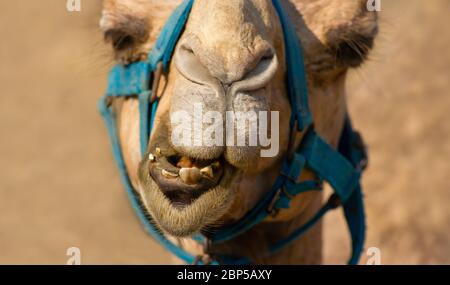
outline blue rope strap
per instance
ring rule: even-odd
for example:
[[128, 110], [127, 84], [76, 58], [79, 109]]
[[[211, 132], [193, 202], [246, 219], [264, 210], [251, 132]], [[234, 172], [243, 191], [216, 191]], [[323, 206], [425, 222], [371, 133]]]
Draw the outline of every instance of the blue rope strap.
[[165, 69], [167, 68], [180, 35], [185, 26], [194, 2], [194, 0], [184, 0], [172, 14], [169, 18], [154, 46], [149, 55], [149, 62], [151, 66], [155, 69], [158, 63], [162, 62]]
[[304, 139], [301, 146], [302, 153], [305, 157], [310, 168], [323, 179], [330, 183], [333, 188], [343, 202], [347, 201], [359, 182], [361, 177], [361, 173], [355, 169], [351, 163], [343, 156], [334, 149], [319, 136], [313, 129], [309, 130]]
[[108, 85], [106, 93], [107, 96], [115, 97], [124, 96], [129, 96], [139, 94], [143, 92], [148, 91], [149, 87], [149, 83], [151, 79], [153, 70], [147, 62], [137, 62], [126, 66], [122, 65], [117, 65], [113, 67], [108, 77]]
[[289, 17], [284, 10], [279, 0], [273, 0], [273, 4], [278, 13], [284, 34], [287, 70], [288, 95], [289, 94], [292, 111], [291, 126], [291, 130], [294, 126], [296, 120], [298, 123], [298, 129], [302, 131], [308, 128], [313, 122], [312, 116], [309, 107], [308, 92], [307, 87], [306, 74], [302, 47], [295, 28]]

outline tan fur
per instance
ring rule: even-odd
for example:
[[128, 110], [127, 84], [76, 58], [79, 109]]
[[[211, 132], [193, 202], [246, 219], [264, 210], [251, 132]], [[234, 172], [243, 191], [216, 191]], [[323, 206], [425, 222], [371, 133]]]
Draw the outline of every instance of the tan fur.
[[[177, 236], [182, 237], [187, 233], [195, 232], [206, 226], [222, 225], [239, 219], [261, 199], [268, 190], [278, 174], [280, 160], [286, 154], [289, 135], [288, 123], [290, 111], [284, 84], [284, 44], [278, 18], [269, 0], [197, 0], [188, 22], [187, 28], [179, 43], [187, 42], [186, 35], [193, 34], [200, 38], [199, 58], [203, 65], [211, 66], [210, 70], [213, 75], [227, 79], [239, 78], [252, 67], [253, 56], [257, 55], [259, 49], [269, 44], [274, 48], [279, 61], [278, 71], [264, 92], [270, 110], [279, 110], [282, 115], [280, 125], [280, 153], [278, 157], [266, 159], [254, 156], [250, 165], [239, 164], [241, 171], [234, 176], [227, 178], [223, 185], [201, 196], [198, 203], [181, 210], [171, 207], [170, 203], [160, 191], [148, 190], [157, 188], [145, 171], [146, 161], [141, 161], [138, 137], [138, 110], [135, 100], [127, 100], [121, 104], [120, 137], [128, 170], [133, 183], [139, 191], [147, 208], [162, 228], [183, 229]], [[304, 48], [308, 78], [310, 103], [317, 131], [330, 143], [336, 147], [346, 113], [345, 78], [348, 67], [345, 62], [337, 59], [336, 54], [342, 43], [353, 43], [358, 36], [374, 37], [377, 30], [376, 14], [363, 10], [366, 0], [293, 0], [283, 2], [290, 16], [295, 23]], [[321, 205], [322, 196], [318, 194], [304, 194], [297, 196], [289, 210], [281, 211], [279, 215], [232, 241], [213, 248], [213, 252], [252, 256], [260, 264], [317, 264], [321, 262], [321, 223], [288, 248], [273, 256], [263, 258], [260, 254], [265, 246], [287, 235], [310, 218]], [[140, 58], [150, 49], [163, 24], [174, 7], [182, 1], [132, 0], [105, 0], [104, 18], [101, 22], [103, 30], [107, 31], [126, 24], [124, 15], [133, 16], [148, 23], [148, 38], [126, 51], [115, 51], [117, 60], [127, 62]], [[167, 139], [165, 132], [170, 128], [167, 119], [170, 112], [174, 88], [190, 88], [189, 83], [182, 80], [179, 72], [172, 62], [157, 114], [156, 124], [151, 138], [150, 149], [156, 140]], [[201, 248], [188, 238], [169, 237], [192, 253], [201, 255]], [[300, 180], [313, 178], [313, 174], [306, 172], [301, 175]], [[233, 160], [237, 154], [231, 150], [227, 158]], [[245, 155], [252, 157], [251, 150], [243, 150]], [[195, 150], [194, 155], [202, 156], [202, 150]], [[303, 134], [298, 133], [297, 144], [301, 141]]]

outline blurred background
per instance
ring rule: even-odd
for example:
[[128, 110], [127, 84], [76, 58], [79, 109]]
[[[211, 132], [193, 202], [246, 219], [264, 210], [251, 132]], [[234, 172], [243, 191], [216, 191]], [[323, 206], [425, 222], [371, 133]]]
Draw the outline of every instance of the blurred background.
[[[170, 262], [170, 256], [146, 234], [133, 214], [119, 179], [103, 123], [97, 112], [96, 103], [104, 91], [107, 72], [112, 63], [108, 48], [103, 44], [102, 35], [97, 26], [101, 10], [101, 1], [82, 0], [82, 12], [68, 13], [65, 0], [15, 1], [0, 0], [0, 264], [66, 264], [68, 247], [80, 247], [82, 264], [149, 264]], [[381, 32], [370, 60], [364, 67], [352, 72], [348, 81], [349, 103], [355, 125], [363, 134], [370, 148], [371, 165], [364, 178], [368, 224], [366, 248], [377, 247], [381, 250], [381, 263], [386, 264], [450, 264], [450, 77], [450, 0], [383, 0], [380, 18]], [[349, 242], [344, 222], [338, 211], [326, 218], [324, 230], [326, 264], [342, 264], [348, 255]], [[361, 263], [365, 264], [368, 257], [363, 253]]]

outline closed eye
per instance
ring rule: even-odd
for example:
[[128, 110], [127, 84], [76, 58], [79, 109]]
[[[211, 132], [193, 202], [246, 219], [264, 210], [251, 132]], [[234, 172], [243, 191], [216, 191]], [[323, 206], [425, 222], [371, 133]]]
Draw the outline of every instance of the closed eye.
[[357, 67], [361, 65], [368, 57], [370, 51], [373, 47], [374, 43], [374, 36], [358, 35], [352, 35], [354, 36], [347, 37], [335, 45], [333, 49], [332, 49], [336, 56], [337, 61], [341, 64], [350, 67]]

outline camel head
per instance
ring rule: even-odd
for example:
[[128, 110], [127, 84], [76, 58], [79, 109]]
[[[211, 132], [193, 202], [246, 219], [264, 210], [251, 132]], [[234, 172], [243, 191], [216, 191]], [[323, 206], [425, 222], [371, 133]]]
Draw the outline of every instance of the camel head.
[[[164, 76], [159, 89], [160, 101], [147, 153], [141, 155], [139, 148], [139, 116], [136, 102], [127, 99], [121, 106], [120, 135], [128, 170], [146, 208], [160, 228], [171, 236], [184, 237], [239, 219], [262, 198], [278, 175], [282, 158], [287, 154], [291, 133], [289, 122], [291, 111], [285, 83], [286, 68], [282, 27], [271, 0], [196, 0], [185, 29], [177, 45], [169, 68]], [[310, 102], [317, 130], [334, 145], [337, 141], [345, 114], [344, 84], [347, 70], [360, 65], [367, 57], [377, 31], [377, 15], [366, 10], [366, 0], [286, 0], [282, 3], [295, 25], [304, 50]], [[125, 64], [145, 58], [155, 41], [163, 25], [180, 0], [105, 0], [101, 26], [106, 40], [112, 44], [116, 60]], [[279, 117], [268, 117], [269, 136], [277, 146], [237, 144], [238, 136], [250, 137], [250, 127], [226, 124], [227, 112], [267, 114], [278, 111]], [[204, 143], [198, 135], [198, 129], [205, 135], [217, 126], [223, 127], [223, 134], [213, 133], [214, 144]], [[191, 143], [174, 143], [174, 135], [177, 132], [191, 138]], [[225, 135], [227, 127], [236, 137], [233, 143], [227, 144]], [[199, 110], [204, 117], [197, 126], [190, 129], [185, 127], [194, 125]], [[260, 155], [271, 148], [275, 151], [269, 156]], [[221, 114], [222, 120], [216, 119]]]

